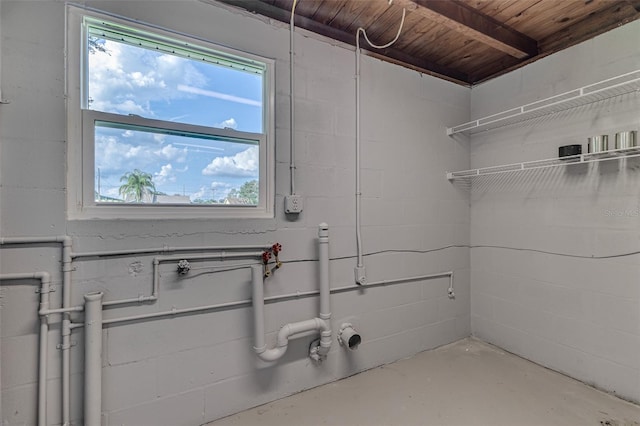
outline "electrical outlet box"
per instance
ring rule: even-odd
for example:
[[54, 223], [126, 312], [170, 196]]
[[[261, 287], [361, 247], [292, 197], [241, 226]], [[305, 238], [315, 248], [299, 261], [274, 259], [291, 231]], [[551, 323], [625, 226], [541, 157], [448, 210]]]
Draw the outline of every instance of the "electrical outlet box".
[[303, 199], [301, 195], [292, 194], [285, 196], [285, 213], [290, 214], [297, 214], [303, 211]]
[[355, 280], [358, 285], [365, 285], [367, 281], [366, 275], [366, 271], [365, 266], [356, 266], [354, 270], [355, 276]]

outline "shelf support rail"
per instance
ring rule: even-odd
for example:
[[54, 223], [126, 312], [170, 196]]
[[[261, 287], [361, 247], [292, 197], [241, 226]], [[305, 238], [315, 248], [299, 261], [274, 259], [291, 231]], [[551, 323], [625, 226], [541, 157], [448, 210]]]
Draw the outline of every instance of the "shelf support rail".
[[517, 163], [452, 172], [446, 172], [447, 179], [451, 181], [469, 179], [479, 176], [500, 174], [528, 170], [533, 170], [578, 164], [584, 164], [610, 160], [628, 158], [640, 157], [640, 147], [634, 147], [630, 148], [626, 148], [610, 150], [598, 153], [590, 153], [571, 156]]
[[[456, 126], [447, 128], [447, 136], [468, 131], [474, 131], [486, 130], [520, 122], [557, 112], [632, 92], [633, 91], [640, 91], [640, 70], [636, 70], [576, 89], [491, 115]], [[493, 128], [489, 126], [496, 124]]]

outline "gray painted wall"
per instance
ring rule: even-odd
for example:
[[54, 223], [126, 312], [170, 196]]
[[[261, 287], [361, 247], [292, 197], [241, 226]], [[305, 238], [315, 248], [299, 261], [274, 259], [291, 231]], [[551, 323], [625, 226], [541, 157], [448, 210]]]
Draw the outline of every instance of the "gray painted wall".
[[[637, 252], [640, 248], [639, 230], [640, 161], [631, 158], [588, 165], [582, 165], [494, 176], [476, 181], [471, 193], [471, 241], [473, 245], [494, 245], [508, 248], [471, 248], [473, 334], [510, 351], [636, 402], [640, 401], [640, 270], [638, 255], [600, 259], [596, 257]], [[472, 89], [471, 109], [474, 119], [567, 91], [640, 68], [640, 22], [635, 22]], [[609, 134], [611, 145], [615, 131], [637, 129], [640, 125], [640, 98], [637, 93], [600, 102], [527, 123], [475, 135], [471, 139], [471, 164], [473, 168], [556, 157], [558, 145], [582, 144], [585, 153], [587, 136]]]
[[[227, 245], [281, 242], [285, 264], [266, 285], [267, 296], [317, 289], [316, 224], [325, 221], [331, 225], [331, 258], [331, 286], [352, 285], [355, 249], [354, 207], [355, 95], [353, 50], [299, 31], [296, 36], [296, 138], [297, 188], [305, 197], [305, 210], [295, 221], [283, 214], [283, 195], [288, 192], [289, 82], [288, 27], [226, 8], [190, 1], [86, 2], [96, 8], [190, 34], [276, 60], [276, 186], [276, 216], [273, 220], [67, 221], [65, 215], [66, 137], [64, 37], [65, 5], [58, 1], [3, 1], [1, 23], [2, 49], [2, 95], [12, 103], [0, 106], [0, 225], [2, 236], [40, 236], [69, 234], [76, 252], [170, 246]], [[355, 324], [365, 340], [357, 352], [346, 354], [336, 342], [325, 365], [313, 366], [306, 355], [311, 336], [293, 340], [286, 357], [272, 367], [258, 361], [252, 352], [252, 310], [244, 308], [106, 327], [104, 332], [103, 403], [104, 424], [167, 425], [195, 425], [453, 341], [470, 334], [469, 249], [453, 248], [426, 253], [390, 252], [365, 257], [370, 281], [455, 270], [456, 300], [447, 299], [447, 278], [412, 282], [332, 295], [334, 330], [346, 319]], [[387, 63], [362, 57], [363, 242], [366, 253], [387, 250], [428, 250], [470, 243], [468, 193], [447, 183], [444, 172], [469, 168], [468, 143], [449, 141], [444, 126], [469, 120], [470, 90]], [[35, 424], [37, 345], [37, 282], [2, 282], [1, 347], [0, 359], [3, 425]], [[203, 274], [179, 280], [171, 264], [161, 268], [161, 299], [157, 304], [105, 310], [107, 318], [249, 298], [249, 270], [209, 274], [213, 261], [198, 264]], [[149, 293], [151, 282], [151, 255], [80, 260], [73, 264], [73, 303], [80, 303], [84, 292], [102, 290], [107, 301]], [[2, 248], [2, 273], [50, 270], [58, 287], [61, 279], [59, 246]], [[267, 327], [270, 339], [282, 324], [316, 316], [318, 300], [314, 297], [267, 305]], [[60, 390], [59, 317], [51, 316], [48, 423], [60, 422]], [[82, 333], [74, 330], [72, 351], [72, 417], [75, 424], [82, 424]], [[60, 306], [60, 288], [52, 296], [54, 306]]]

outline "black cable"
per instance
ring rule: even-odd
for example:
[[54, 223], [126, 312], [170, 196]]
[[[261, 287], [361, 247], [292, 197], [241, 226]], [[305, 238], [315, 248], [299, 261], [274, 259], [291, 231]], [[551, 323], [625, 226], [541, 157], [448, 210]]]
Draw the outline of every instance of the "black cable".
[[[392, 249], [382, 250], [364, 254], [365, 257], [389, 253], [411, 253], [424, 254], [454, 248], [488, 248], [518, 251], [523, 251], [544, 254], [555, 256], [584, 259], [609, 259], [627, 257], [640, 254], [640, 250], [636, 251], [609, 255], [603, 255], [599, 256], [593, 255], [590, 256], [548, 251], [528, 248], [522, 248], [494, 245], [449, 245], [437, 248], [424, 250], [408, 249]], [[199, 272], [183, 279], [195, 278], [199, 276], [244, 269], [251, 264], [244, 264], [227, 267], [212, 267], [214, 270]], [[283, 261], [283, 264], [292, 263], [317, 262], [317, 259], [296, 259]], [[355, 255], [351, 256], [345, 256], [330, 258], [333, 262], [337, 260], [356, 259]], [[197, 268], [195, 270], [210, 269], [202, 266], [202, 268]]]
[[[489, 248], [518, 251], [524, 251], [564, 257], [587, 259], [608, 259], [626, 257], [640, 254], [640, 250], [636, 251], [609, 255], [591, 256], [574, 254], [548, 251], [528, 248], [522, 248], [494, 245], [450, 245], [437, 248], [424, 250], [408, 249], [388, 249], [364, 254], [365, 257], [378, 255], [388, 253], [413, 253], [424, 254], [454, 248]], [[317, 259], [300, 259], [296, 260], [288, 260], [284, 263], [292, 263], [317, 261]], [[353, 259], [357, 256], [342, 256], [330, 258], [330, 260], [338, 260]]]
[[592, 256], [555, 252], [547, 251], [535, 249], [525, 248], [518, 248], [501, 246], [487, 245], [475, 245], [466, 247], [473, 248], [491, 248], [504, 249], [518, 251], [526, 251], [557, 256], [574, 258], [587, 259], [608, 259], [626, 257], [640, 254], [640, 250], [636, 251], [616, 254], [606, 255], [590, 255]]

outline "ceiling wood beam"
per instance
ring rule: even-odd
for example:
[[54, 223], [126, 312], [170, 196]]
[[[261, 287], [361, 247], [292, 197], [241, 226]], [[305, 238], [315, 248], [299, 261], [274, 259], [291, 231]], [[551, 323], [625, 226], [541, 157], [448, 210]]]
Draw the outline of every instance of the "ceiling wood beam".
[[[403, 64], [408, 67], [429, 74], [433, 74], [458, 83], [469, 84], [468, 75], [450, 68], [442, 66], [430, 61], [411, 56], [397, 49], [389, 48], [380, 51], [366, 48], [366, 42], [360, 46], [368, 55], [399, 64]], [[288, 24], [290, 20], [290, 10], [280, 8], [259, 0], [201, 0], [210, 3], [219, 2], [271, 18]], [[350, 45], [355, 46], [355, 34], [349, 33], [296, 14], [295, 21], [295, 26]]]
[[636, 11], [640, 13], [640, 0], [627, 0], [627, 1]]
[[426, 18], [494, 48], [519, 59], [524, 59], [536, 56], [538, 52], [537, 41], [474, 9], [457, 0], [394, 0], [394, 4], [404, 7], [408, 10], [418, 13]]
[[587, 40], [632, 21], [640, 18], [640, 0], [629, 0], [625, 3], [615, 3], [610, 7], [599, 12], [588, 16], [582, 20], [541, 40], [540, 41], [540, 47], [541, 55], [548, 55]]

